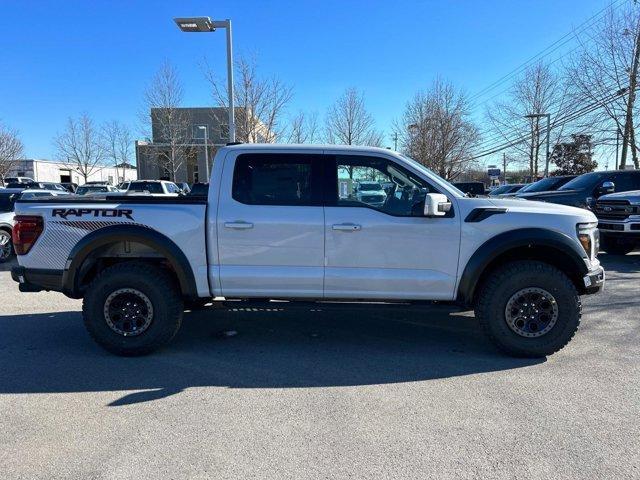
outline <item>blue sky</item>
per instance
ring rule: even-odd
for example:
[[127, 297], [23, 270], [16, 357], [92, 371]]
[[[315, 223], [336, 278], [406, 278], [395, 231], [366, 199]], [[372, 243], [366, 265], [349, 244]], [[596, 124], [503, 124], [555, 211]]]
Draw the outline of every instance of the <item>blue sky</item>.
[[[289, 111], [317, 111], [320, 117], [345, 88], [355, 86], [363, 91], [379, 128], [389, 132], [393, 119], [400, 116], [407, 99], [438, 76], [448, 79], [472, 95], [506, 74], [609, 4], [603, 0], [392, 1], [203, 1], [15, 1], [3, 0], [0, 21], [0, 120], [20, 131], [28, 157], [53, 158], [52, 137], [61, 130], [67, 117], [87, 112], [98, 122], [117, 118], [136, 128], [145, 86], [165, 58], [178, 67], [185, 88], [185, 106], [211, 105], [212, 100], [198, 64], [204, 56], [225, 75], [225, 32], [209, 34], [182, 34], [172, 22], [174, 16], [204, 15], [233, 21], [235, 54], [255, 55], [262, 73], [275, 75], [294, 87], [295, 96]], [[546, 58], [554, 59], [573, 46], [569, 44]]]

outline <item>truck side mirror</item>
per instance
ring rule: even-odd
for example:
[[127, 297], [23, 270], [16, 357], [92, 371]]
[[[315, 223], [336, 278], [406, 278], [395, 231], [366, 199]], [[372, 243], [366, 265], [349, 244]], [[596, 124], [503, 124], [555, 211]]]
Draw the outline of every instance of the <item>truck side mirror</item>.
[[451, 202], [449, 200], [445, 195], [436, 193], [428, 193], [425, 198], [424, 213], [425, 217], [434, 217], [445, 216], [450, 210], [452, 206]]
[[598, 192], [601, 195], [603, 195], [616, 192], [615, 191], [615, 186], [614, 182], [610, 181], [606, 181], [599, 187]]

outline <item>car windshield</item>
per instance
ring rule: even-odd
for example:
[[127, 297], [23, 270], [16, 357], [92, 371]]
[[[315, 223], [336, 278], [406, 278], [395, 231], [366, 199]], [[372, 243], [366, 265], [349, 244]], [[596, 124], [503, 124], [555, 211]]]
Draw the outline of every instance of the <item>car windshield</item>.
[[593, 172], [585, 174], [579, 176], [570, 181], [558, 189], [559, 191], [572, 190], [579, 190], [591, 188], [602, 178], [606, 177], [606, 172]]
[[510, 191], [513, 187], [513, 185], [503, 185], [491, 191], [489, 195], [493, 196], [494, 195], [498, 195], [506, 193]]
[[141, 192], [148, 192], [152, 194], [162, 194], [163, 192], [162, 185], [158, 182], [134, 182], [130, 184], [128, 191]]
[[0, 212], [3, 213], [12, 212], [14, 208], [14, 205], [16, 197], [16, 193], [0, 193]]
[[362, 183], [364, 184], [360, 184], [360, 190], [363, 191], [378, 191], [382, 190], [382, 185], [378, 183]]
[[552, 190], [560, 183], [564, 180], [558, 177], [547, 177], [536, 182], [528, 185], [522, 188], [518, 193], [533, 192], [538, 192]]

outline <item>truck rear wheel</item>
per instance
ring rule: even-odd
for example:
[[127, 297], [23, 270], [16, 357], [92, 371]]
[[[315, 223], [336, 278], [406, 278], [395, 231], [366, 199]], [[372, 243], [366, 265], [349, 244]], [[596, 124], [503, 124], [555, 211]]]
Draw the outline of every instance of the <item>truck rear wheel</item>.
[[88, 287], [83, 304], [83, 315], [84, 323], [91, 337], [102, 347], [114, 354], [126, 356], [143, 355], [154, 351], [168, 344], [179, 330], [182, 321], [183, 307], [177, 285], [167, 272], [153, 265], [136, 262], [116, 264], [106, 269], [98, 275]]
[[476, 300], [475, 313], [484, 332], [499, 349], [508, 354], [521, 357], [541, 357], [553, 354], [563, 348], [573, 337], [579, 325], [581, 316], [581, 304], [579, 295], [573, 283], [563, 272], [551, 265], [536, 261], [515, 261], [507, 264], [490, 273], [481, 287]]

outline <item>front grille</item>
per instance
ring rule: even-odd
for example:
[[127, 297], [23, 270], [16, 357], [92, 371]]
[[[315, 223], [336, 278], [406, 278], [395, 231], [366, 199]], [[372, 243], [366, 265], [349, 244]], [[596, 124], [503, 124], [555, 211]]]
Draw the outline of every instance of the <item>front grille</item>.
[[606, 201], [597, 202], [594, 212], [599, 219], [625, 219], [632, 215], [640, 214], [638, 206], [631, 206], [629, 202], [624, 200], [617, 201], [611, 200]]

